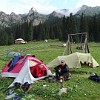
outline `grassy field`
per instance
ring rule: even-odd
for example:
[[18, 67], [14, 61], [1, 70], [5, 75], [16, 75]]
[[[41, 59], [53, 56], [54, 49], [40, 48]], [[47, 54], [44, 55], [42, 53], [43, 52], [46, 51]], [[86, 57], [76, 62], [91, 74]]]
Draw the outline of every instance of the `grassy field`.
[[[71, 75], [71, 79], [72, 80], [66, 81], [63, 83], [65, 88], [67, 88], [68, 92], [65, 94], [64, 92], [60, 97], [58, 94], [59, 85], [58, 82], [50, 83], [49, 82], [45, 80], [41, 81], [37, 81], [37, 82], [32, 84], [32, 90], [21, 99], [24, 100], [100, 100], [100, 83], [97, 83], [92, 81], [88, 79], [89, 75], [90, 72], [94, 72], [100, 75], [100, 67], [94, 68], [90, 68], [87, 66], [82, 66], [82, 68], [76, 69], [70, 69]], [[25, 44], [5, 46], [0, 46], [0, 68], [1, 70], [8, 61], [7, 57], [6, 59], [7, 54], [6, 50], [10, 49], [14, 51], [18, 51], [24, 55], [29, 54], [35, 55], [38, 58], [42, 60], [47, 64], [48, 63], [52, 60], [58, 56], [60, 56], [63, 54], [65, 47], [60, 46], [63, 44], [63, 43], [56, 40], [49, 40], [47, 43], [42, 41], [38, 42], [32, 42]], [[100, 43], [89, 43], [89, 45], [90, 51], [92, 55], [99, 64], [100, 64], [100, 52], [99, 54], [100, 48]], [[9, 78], [4, 78], [0, 77], [0, 100], [4, 100], [5, 96], [5, 93], [3, 93], [3, 88], [7, 88], [12, 82], [15, 79]], [[20, 90], [15, 91], [18, 93], [22, 93], [22, 90], [18, 89]], [[73, 46], [73, 50], [75, 53], [75, 46]], [[46, 87], [44, 88], [43, 86], [45, 83]], [[50, 70], [53, 72], [53, 69]]]

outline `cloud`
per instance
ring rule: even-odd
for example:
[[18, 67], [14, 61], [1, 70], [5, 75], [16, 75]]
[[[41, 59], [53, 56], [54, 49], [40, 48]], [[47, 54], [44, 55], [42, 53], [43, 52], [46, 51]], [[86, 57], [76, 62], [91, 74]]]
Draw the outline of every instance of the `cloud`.
[[56, 9], [58, 8], [51, 3], [46, 0], [41, 0], [41, 2], [38, 0], [40, 2], [35, 4], [34, 5], [34, 6], [38, 12], [46, 14], [48, 14], [55, 10]]
[[96, 6], [100, 6], [100, 0], [78, 0], [76, 6], [77, 7], [81, 7], [83, 5], [91, 6], [92, 7]]
[[83, 5], [93, 6], [91, 7], [96, 6], [100, 6], [100, 0], [1, 0], [0, 3], [0, 11], [2, 11], [8, 14], [11, 14], [9, 13], [13, 12], [17, 14], [21, 14], [28, 13], [29, 11], [32, 7], [36, 9], [39, 13], [46, 14], [48, 14], [55, 10], [62, 9], [71, 9], [81, 7]]
[[3, 0], [1, 1], [0, 2], [0, 11], [2, 11], [9, 14], [12, 12], [16, 12], [14, 13], [19, 14], [28, 13], [28, 12], [32, 7], [36, 9], [38, 12], [46, 14], [50, 13], [54, 10], [58, 8], [54, 6], [53, 5], [50, 1], [49, 3], [49, 0]]

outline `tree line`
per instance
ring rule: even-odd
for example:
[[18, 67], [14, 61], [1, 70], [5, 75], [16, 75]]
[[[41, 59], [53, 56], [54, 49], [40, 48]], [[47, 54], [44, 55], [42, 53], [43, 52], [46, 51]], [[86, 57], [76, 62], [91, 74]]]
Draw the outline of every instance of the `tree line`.
[[22, 38], [26, 41], [32, 41], [36, 40], [37, 41], [47, 39], [59, 39], [61, 41], [67, 41], [68, 35], [68, 34], [72, 34], [86, 32], [88, 33], [88, 41], [100, 42], [100, 13], [99, 15], [91, 16], [85, 16], [82, 12], [82, 15], [74, 15], [70, 14], [70, 16], [66, 17], [65, 16], [62, 18], [55, 18], [51, 20], [53, 21], [50, 21], [48, 20], [43, 23], [41, 23], [37, 26], [33, 26], [32, 20], [31, 22], [27, 21], [21, 24], [14, 24], [10, 27], [1, 27], [0, 30], [0, 45], [9, 45], [14, 44], [14, 40], [18, 38]]

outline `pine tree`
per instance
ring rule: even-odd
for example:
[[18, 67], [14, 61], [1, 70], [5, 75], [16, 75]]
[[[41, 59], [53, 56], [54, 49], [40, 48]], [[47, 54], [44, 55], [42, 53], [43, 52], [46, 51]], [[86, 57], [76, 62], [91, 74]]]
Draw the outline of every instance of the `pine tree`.
[[70, 17], [67, 17], [66, 22], [66, 26], [68, 34], [75, 34], [77, 31], [76, 22], [73, 15], [72, 14], [71, 12]]
[[43, 32], [43, 25], [40, 23], [38, 27], [38, 33], [37, 34], [38, 38], [36, 39], [41, 40], [42, 40]]
[[96, 30], [97, 28], [97, 34], [96, 32], [97, 36], [97, 42], [100, 42], [100, 16], [97, 16], [97, 22], [96, 20], [97, 24], [96, 28], [97, 26]]
[[82, 13], [81, 17], [80, 18], [80, 30], [81, 34], [83, 32], [88, 32], [88, 26], [87, 17]]
[[6, 30], [2, 30], [0, 33], [0, 45], [8, 45], [8, 36], [6, 32], [4, 31]]
[[68, 36], [67, 25], [67, 21], [65, 20], [67, 20], [64, 15], [62, 22], [62, 37], [64, 41], [67, 41]]
[[51, 26], [50, 29], [49, 33], [50, 39], [55, 39], [54, 30], [53, 31], [53, 26]]
[[33, 39], [33, 28], [32, 21], [30, 21], [28, 25], [28, 32], [27, 37], [28, 35], [28, 41], [32, 41]]
[[89, 34], [88, 34], [89, 36], [88, 40], [90, 41], [94, 41], [94, 37], [93, 34], [95, 29], [93, 28], [94, 26], [93, 17], [89, 18], [89, 22], [88, 20], [89, 26]]
[[12, 33], [11, 32], [7, 33], [8, 35], [8, 45], [14, 44], [14, 38]]

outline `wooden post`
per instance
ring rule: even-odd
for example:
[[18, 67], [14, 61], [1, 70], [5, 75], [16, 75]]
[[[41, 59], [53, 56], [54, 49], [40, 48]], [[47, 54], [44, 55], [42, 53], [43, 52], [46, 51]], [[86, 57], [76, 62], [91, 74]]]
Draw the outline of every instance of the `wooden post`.
[[89, 54], [90, 50], [89, 52], [88, 41], [88, 36], [86, 32], [85, 37], [85, 41], [84, 42], [83, 51], [84, 53], [88, 52]]
[[71, 46], [70, 37], [70, 33], [68, 36], [67, 48], [68, 46], [68, 52], [66, 53], [71, 54], [72, 53]]
[[66, 47], [63, 53], [64, 56], [65, 53], [67, 48], [67, 54], [68, 54], [72, 53], [71, 49], [70, 36], [69, 34], [68, 37], [68, 41], [67, 39]]

